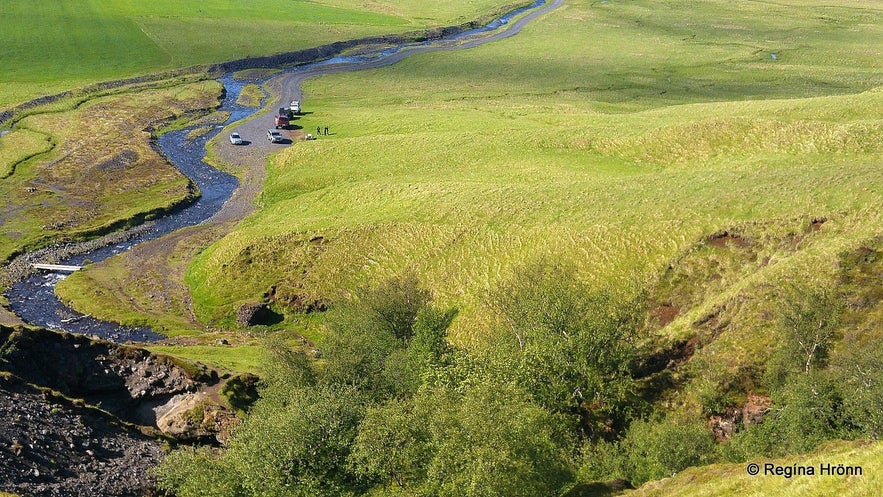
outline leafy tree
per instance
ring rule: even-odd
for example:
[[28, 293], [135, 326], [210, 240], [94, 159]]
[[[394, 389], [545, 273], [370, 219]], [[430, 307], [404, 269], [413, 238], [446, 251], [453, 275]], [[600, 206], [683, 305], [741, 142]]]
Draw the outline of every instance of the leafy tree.
[[430, 300], [429, 292], [421, 288], [416, 274], [411, 271], [402, 275], [382, 282], [375, 287], [363, 291], [357, 309], [361, 312], [369, 315], [385, 329], [389, 331], [398, 339], [404, 341], [409, 339], [413, 333], [413, 326], [420, 310], [426, 306]]
[[301, 349], [293, 349], [286, 343], [284, 334], [275, 334], [268, 337], [264, 340], [265, 361], [264, 366], [264, 384], [275, 384], [280, 388], [298, 388], [316, 385], [317, 378], [310, 359]]
[[456, 309], [451, 309], [446, 311], [442, 311], [429, 307], [424, 307], [416, 316], [413, 328], [413, 336], [410, 341], [409, 348], [409, 355], [426, 368], [443, 366], [451, 360], [453, 350], [447, 341], [447, 331], [456, 315]]
[[595, 291], [575, 279], [575, 269], [563, 265], [540, 262], [522, 267], [491, 299], [494, 307], [504, 319], [519, 380], [541, 405], [553, 411], [579, 414], [590, 432], [601, 433], [608, 419], [619, 411], [634, 388], [634, 383], [630, 375], [630, 365], [634, 355], [635, 326], [641, 308], [633, 302], [620, 300], [608, 293]]
[[686, 420], [673, 417], [668, 417], [658, 420], [638, 420], [631, 423], [624, 438], [617, 442], [600, 441], [587, 443], [583, 450], [582, 477], [587, 480], [618, 478], [626, 479], [636, 486], [651, 480], [667, 477], [688, 467], [708, 463], [714, 451], [715, 439], [701, 420]]
[[320, 385], [286, 391], [271, 388], [254, 407], [250, 415], [237, 430], [223, 458], [223, 462], [237, 473], [246, 495], [279, 496], [347, 495], [359, 489], [358, 477], [348, 469], [347, 458], [365, 409], [365, 399], [356, 389]]
[[781, 340], [779, 349], [772, 365], [771, 373], [779, 378], [773, 378], [772, 384], [779, 383], [787, 375], [797, 371], [809, 374], [811, 370], [825, 367], [834, 342], [835, 334], [840, 325], [840, 320], [844, 307], [842, 300], [829, 290], [821, 288], [787, 286], [778, 302], [777, 322]]
[[[270, 371], [273, 377], [266, 380], [260, 397], [219, 456], [198, 452], [178, 451], [160, 471], [162, 487], [195, 495], [301, 496], [399, 492], [414, 495], [499, 496], [507, 495], [541, 496], [557, 494], [572, 478], [568, 455], [573, 446], [561, 417], [542, 407], [495, 362], [484, 361], [452, 348], [446, 341], [446, 331], [456, 313], [429, 308], [414, 282], [385, 287], [382, 293], [393, 301], [404, 300], [408, 311], [400, 314], [387, 313], [379, 300], [370, 306], [364, 301], [338, 309], [323, 345], [323, 365], [313, 368], [304, 354], [290, 351], [283, 342], [270, 343]], [[205, 482], [223, 472], [224, 476], [211, 483]]]
[[393, 399], [382, 406], [370, 408], [361, 424], [349, 458], [350, 463], [356, 473], [373, 481], [392, 482], [400, 488], [412, 488], [424, 480], [430, 452], [429, 437], [426, 421], [416, 414], [414, 401]]
[[331, 330], [323, 340], [322, 347], [324, 362], [322, 381], [329, 384], [351, 386], [369, 393], [379, 400], [390, 395], [392, 388], [385, 380], [383, 373], [390, 355], [403, 348], [402, 343], [388, 330], [369, 319], [339, 319], [332, 325]]
[[864, 435], [876, 439], [883, 437], [883, 343], [873, 337], [860, 343], [851, 342], [847, 343], [845, 349], [837, 360], [838, 382], [844, 397], [844, 409], [849, 423], [861, 430]]
[[414, 388], [414, 371], [408, 373], [414, 366], [409, 363], [407, 350], [416, 330], [422, 330], [429, 338], [421, 338], [421, 343], [443, 337], [453, 315], [433, 313], [427, 309], [429, 294], [420, 288], [416, 278], [412, 273], [387, 281], [368, 291], [362, 299], [344, 303], [329, 322], [331, 330], [322, 344], [325, 358], [324, 380], [328, 383], [350, 385], [371, 393], [378, 401], [394, 394], [404, 386], [405, 390]]
[[196, 449], [187, 447], [173, 451], [167, 455], [160, 466], [154, 468], [153, 473], [157, 478], [159, 488], [179, 497], [238, 497], [246, 495], [237, 474], [229, 468], [206, 448]]
[[412, 338], [407, 343], [406, 348], [394, 351], [387, 357], [383, 373], [384, 379], [397, 396], [412, 396], [433, 372], [450, 364], [453, 359], [453, 350], [446, 340], [447, 330], [455, 314], [455, 310], [441, 311], [425, 306], [416, 316]]
[[485, 384], [471, 387], [462, 395], [447, 391], [424, 391], [417, 399], [418, 409], [427, 420], [432, 452], [422, 493], [441, 496], [541, 496], [556, 495], [573, 477], [564, 447], [569, 445], [564, 434], [559, 431], [561, 423], [557, 417], [533, 403], [527, 394], [513, 386]]
[[558, 418], [535, 404], [526, 393], [513, 386], [482, 384], [467, 387], [463, 393], [443, 388], [422, 389], [412, 400], [393, 400], [381, 407], [370, 409], [360, 428], [350, 459], [356, 472], [377, 482], [392, 482], [406, 493], [433, 496], [539, 496], [556, 495], [573, 479], [567, 448], [570, 444]]

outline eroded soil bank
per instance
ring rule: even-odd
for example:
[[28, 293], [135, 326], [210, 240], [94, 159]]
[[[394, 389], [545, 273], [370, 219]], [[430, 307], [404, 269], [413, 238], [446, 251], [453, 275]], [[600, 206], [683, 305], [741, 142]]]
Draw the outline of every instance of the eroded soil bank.
[[0, 490], [25, 495], [143, 495], [153, 484], [147, 470], [161, 461], [163, 444], [183, 442], [219, 443], [236, 422], [235, 415], [217, 395], [225, 380], [216, 372], [196, 363], [187, 363], [136, 348], [81, 336], [36, 329], [0, 326], [0, 420]]

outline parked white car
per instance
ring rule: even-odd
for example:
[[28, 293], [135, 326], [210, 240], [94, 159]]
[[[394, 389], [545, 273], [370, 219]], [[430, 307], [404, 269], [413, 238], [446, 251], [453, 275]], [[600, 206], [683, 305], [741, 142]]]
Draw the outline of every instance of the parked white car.
[[243, 141], [241, 137], [238, 132], [232, 132], [229, 137], [231, 144], [236, 145], [242, 145]]

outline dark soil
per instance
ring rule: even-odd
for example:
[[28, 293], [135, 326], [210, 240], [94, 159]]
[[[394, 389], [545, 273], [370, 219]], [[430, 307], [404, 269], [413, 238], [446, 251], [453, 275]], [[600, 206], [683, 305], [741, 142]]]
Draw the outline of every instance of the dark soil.
[[654, 322], [658, 327], [663, 328], [674, 320], [680, 313], [680, 308], [670, 303], [666, 303], [660, 305], [651, 311], [651, 316]]
[[0, 479], [0, 490], [24, 496], [64, 496], [81, 495], [104, 496], [139, 496], [149, 492], [153, 485], [148, 469], [159, 463], [163, 452], [159, 441], [118, 423], [97, 411], [45, 393], [18, 380], [0, 377]]
[[708, 239], [709, 244], [717, 248], [730, 248], [728, 247], [746, 248], [750, 245], [749, 241], [736, 234], [725, 231], [711, 235]]
[[[207, 395], [220, 387], [217, 374], [198, 364], [185, 364], [144, 350], [80, 336], [35, 329], [0, 326], [0, 490], [21, 495], [59, 496], [82, 495], [120, 496], [143, 495], [151, 491], [152, 482], [147, 471], [161, 461], [164, 441], [172, 439], [157, 429], [157, 414], [174, 408], [177, 400], [190, 395]], [[228, 430], [232, 416], [220, 405], [211, 405], [212, 419], [221, 419], [216, 428], [203, 423], [175, 434], [180, 440], [206, 440], [206, 429]]]

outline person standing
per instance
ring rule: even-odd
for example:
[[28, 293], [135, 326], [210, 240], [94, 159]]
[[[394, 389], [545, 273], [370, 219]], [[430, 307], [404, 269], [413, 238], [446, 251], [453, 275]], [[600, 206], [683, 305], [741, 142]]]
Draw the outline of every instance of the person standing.
[[324, 130], [324, 134], [327, 136], [329, 133], [329, 127], [327, 126], [325, 126]]
[[317, 131], [316, 135], [318, 136], [321, 135], [321, 130], [320, 126], [317, 126]]

